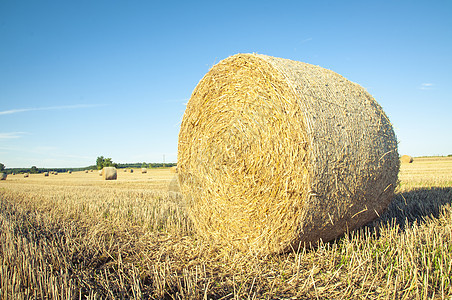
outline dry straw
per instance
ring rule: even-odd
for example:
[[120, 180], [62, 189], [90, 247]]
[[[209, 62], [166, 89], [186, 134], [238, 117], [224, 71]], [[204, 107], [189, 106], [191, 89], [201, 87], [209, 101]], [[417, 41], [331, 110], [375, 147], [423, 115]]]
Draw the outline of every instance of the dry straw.
[[412, 163], [414, 161], [413, 157], [412, 157], [408, 155], [403, 155], [400, 159], [401, 162], [404, 163]]
[[146, 173], [147, 173], [147, 169], [146, 168], [142, 168], [141, 171], [143, 174]]
[[102, 173], [103, 179], [108, 180], [116, 180], [117, 178], [117, 171], [115, 167], [105, 167], [102, 169]]
[[364, 88], [327, 69], [296, 61], [255, 54], [238, 54], [224, 60], [212, 67], [195, 88], [185, 111], [179, 135], [178, 152], [178, 177], [181, 190], [188, 204], [191, 217], [199, 234], [229, 246], [266, 253], [285, 251], [305, 245], [331, 240], [378, 217], [387, 207], [393, 195], [399, 168], [396, 138], [391, 124], [381, 107]]

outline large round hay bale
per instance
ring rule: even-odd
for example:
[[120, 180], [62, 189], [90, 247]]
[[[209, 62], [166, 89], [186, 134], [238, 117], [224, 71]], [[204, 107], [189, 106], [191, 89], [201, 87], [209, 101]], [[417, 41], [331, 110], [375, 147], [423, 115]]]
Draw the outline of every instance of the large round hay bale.
[[143, 174], [147, 173], [147, 169], [146, 168], [142, 168], [141, 171]]
[[134, 172], [133, 169], [130, 169], [130, 173], [133, 173]]
[[381, 107], [365, 89], [332, 71], [316, 66], [291, 60], [255, 54], [238, 54], [224, 60], [212, 67], [195, 88], [187, 105], [180, 129], [178, 147], [178, 176], [181, 190], [188, 204], [189, 212], [199, 234], [222, 243], [246, 250], [250, 249], [266, 253], [285, 251], [303, 245], [316, 244], [319, 240], [328, 241], [375, 219], [386, 209], [391, 200], [396, 185], [399, 166], [396, 138], [391, 124]]
[[42, 174], [46, 177], [50, 176], [49, 175], [49, 172], [45, 172]]
[[102, 173], [104, 181], [105, 180], [116, 180], [117, 178], [117, 171], [115, 167], [104, 167]]
[[29, 177], [29, 173], [24, 173], [24, 178], [25, 178]]
[[173, 173], [177, 173], [177, 166], [174, 166], [170, 168], [170, 172]]
[[88, 173], [90, 171], [86, 170], [85, 169], [85, 173]]
[[403, 155], [402, 157], [401, 155], [400, 161], [403, 163], [412, 163], [414, 161], [413, 157], [412, 157], [408, 155]]
[[99, 177], [100, 176], [102, 176], [103, 172], [102, 168], [101, 170], [98, 170]]
[[7, 178], [7, 173], [2, 173], [4, 172], [0, 173], [0, 180], [6, 180]]

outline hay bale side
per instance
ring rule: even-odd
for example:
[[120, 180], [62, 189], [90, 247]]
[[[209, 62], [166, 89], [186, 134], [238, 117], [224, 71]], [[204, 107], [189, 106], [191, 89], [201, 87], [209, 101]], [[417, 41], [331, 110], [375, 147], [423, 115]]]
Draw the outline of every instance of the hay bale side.
[[130, 169], [130, 173], [133, 173], [134, 172], [133, 169]]
[[4, 172], [0, 173], [0, 180], [6, 180], [7, 178], [7, 173], [2, 173]]
[[173, 173], [177, 173], [177, 166], [174, 166], [170, 168], [170, 172]]
[[143, 174], [147, 173], [147, 169], [146, 168], [142, 168], [141, 171]]
[[99, 177], [100, 176], [102, 176], [103, 172], [102, 168], [101, 170], [98, 170]]
[[42, 174], [46, 177], [50, 176], [49, 175], [49, 172], [45, 172]]
[[401, 163], [413, 163], [414, 160], [413, 157], [412, 157], [408, 155], [403, 155], [400, 159]]
[[246, 250], [251, 249], [265, 253], [285, 251], [299, 245], [331, 240], [376, 218], [387, 208], [396, 186], [399, 164], [396, 138], [391, 124], [381, 107], [365, 89], [334, 72], [317, 66], [290, 60], [255, 54], [238, 54], [222, 61], [210, 69], [194, 90], [185, 111], [179, 135], [178, 152], [178, 179], [192, 219], [199, 234], [225, 244]]
[[117, 178], [117, 171], [115, 167], [104, 167], [102, 170], [102, 175], [104, 180], [116, 180]]
[[24, 173], [24, 178], [30, 177], [29, 176], [29, 174], [28, 173]]

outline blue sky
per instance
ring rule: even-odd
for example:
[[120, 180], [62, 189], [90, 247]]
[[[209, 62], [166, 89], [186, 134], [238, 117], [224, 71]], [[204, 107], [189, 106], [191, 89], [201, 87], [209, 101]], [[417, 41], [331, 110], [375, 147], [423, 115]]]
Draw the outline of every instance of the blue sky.
[[195, 86], [212, 65], [231, 55], [254, 52], [306, 62], [328, 68], [365, 87], [383, 107], [394, 126], [399, 143], [399, 154], [422, 155], [447, 155], [452, 153], [452, 1], [163, 1], [24, 1], [0, 0], [0, 161], [8, 167], [80, 167], [94, 164], [97, 156], [111, 157], [115, 162], [163, 162], [175, 162], [177, 158], [177, 137], [185, 106]]

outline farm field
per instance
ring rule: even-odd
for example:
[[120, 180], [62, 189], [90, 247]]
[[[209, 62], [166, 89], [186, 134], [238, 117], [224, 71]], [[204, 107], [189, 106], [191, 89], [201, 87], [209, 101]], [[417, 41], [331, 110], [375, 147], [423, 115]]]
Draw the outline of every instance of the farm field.
[[332, 242], [324, 243], [316, 249], [295, 249], [289, 253], [262, 257], [247, 253], [238, 253], [220, 245], [198, 239], [188, 216], [182, 196], [178, 192], [176, 175], [168, 169], [150, 169], [144, 175], [138, 168], [132, 173], [118, 169], [118, 180], [104, 181], [97, 171], [65, 173], [54, 175], [32, 174], [27, 178], [20, 174], [8, 176], [7, 181], [0, 181], [0, 299], [452, 299], [452, 157], [442, 158], [416, 158], [412, 164], [402, 164], [399, 176], [400, 182], [388, 211], [377, 220]]

